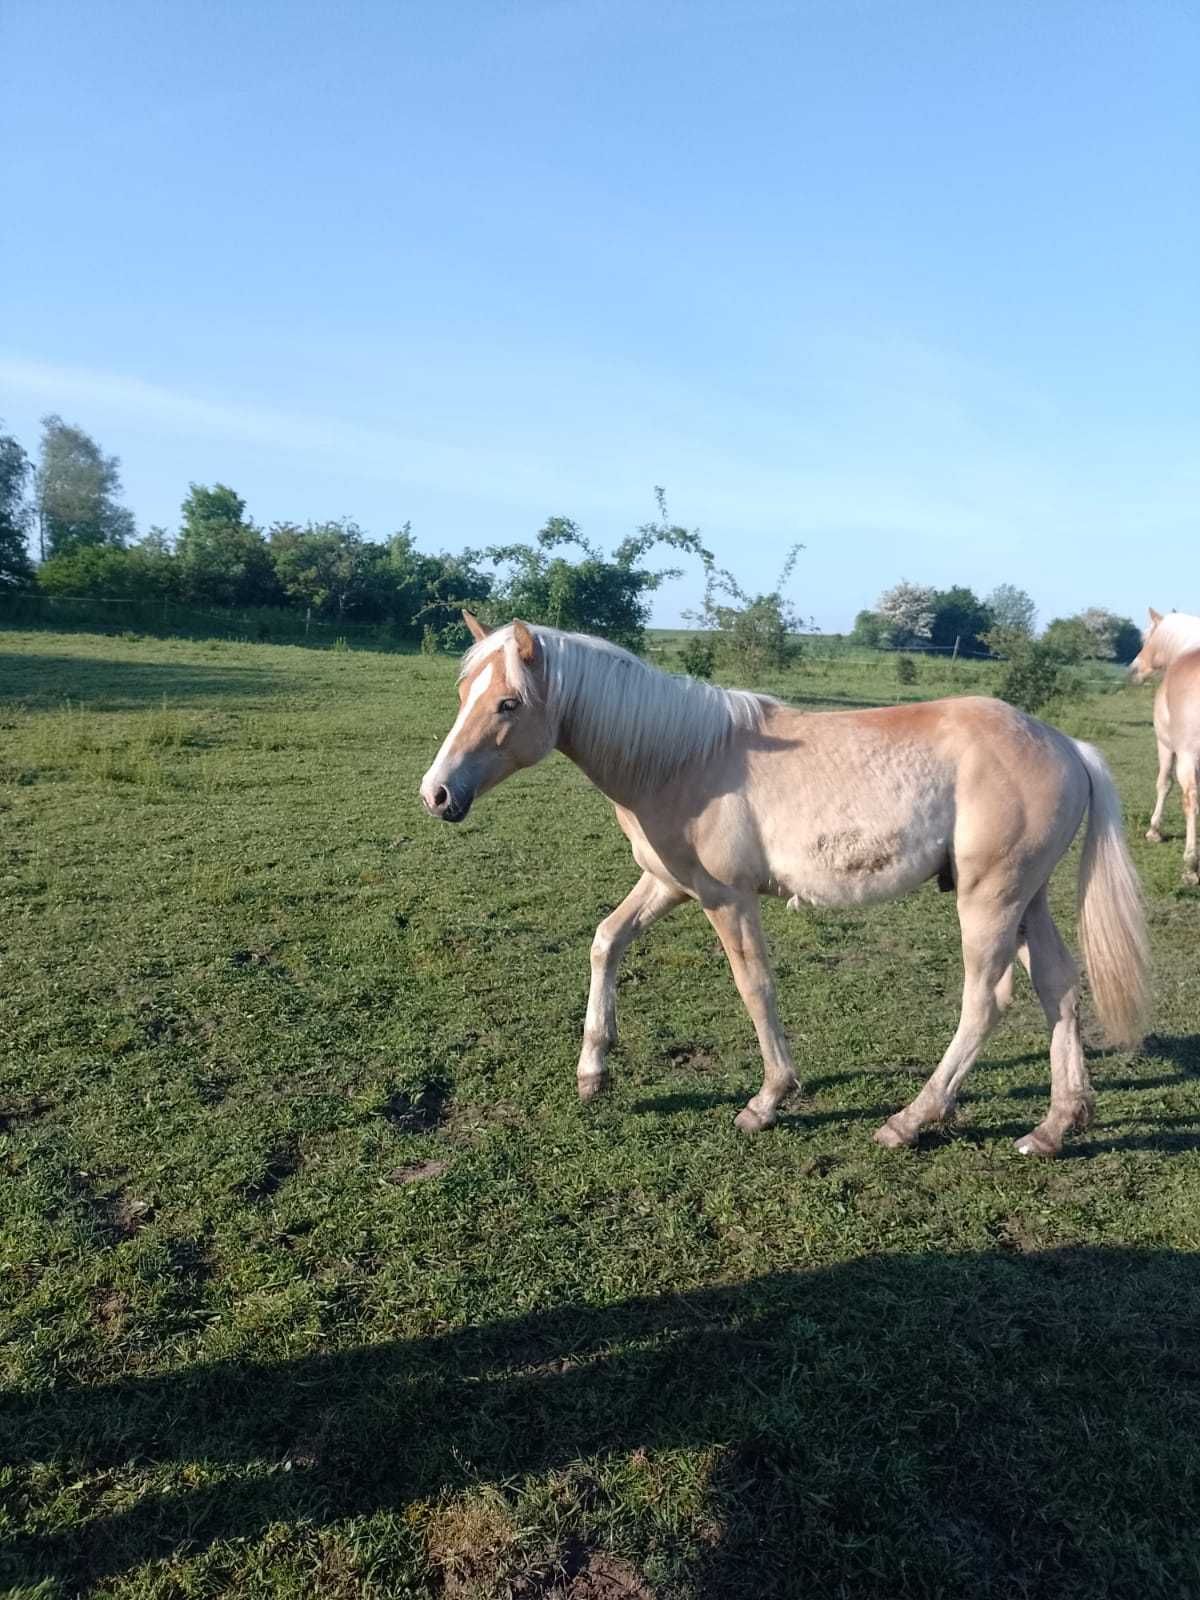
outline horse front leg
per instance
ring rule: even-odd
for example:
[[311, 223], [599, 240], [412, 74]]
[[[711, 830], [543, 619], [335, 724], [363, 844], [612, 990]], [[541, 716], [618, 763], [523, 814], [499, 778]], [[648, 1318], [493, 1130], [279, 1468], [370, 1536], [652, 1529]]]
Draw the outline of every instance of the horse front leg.
[[756, 1031], [765, 1067], [762, 1087], [734, 1120], [742, 1132], [757, 1133], [777, 1122], [779, 1104], [798, 1084], [788, 1043], [777, 1014], [774, 979], [769, 962], [756, 896], [739, 896], [736, 900], [704, 909], [722, 944], [744, 1004]]
[[579, 1098], [589, 1101], [602, 1091], [608, 1080], [607, 1055], [617, 1036], [616, 1011], [616, 977], [622, 953], [635, 937], [688, 897], [682, 891], [664, 882], [646, 871], [621, 904], [597, 926], [591, 949], [591, 978], [582, 1047], [576, 1074]]

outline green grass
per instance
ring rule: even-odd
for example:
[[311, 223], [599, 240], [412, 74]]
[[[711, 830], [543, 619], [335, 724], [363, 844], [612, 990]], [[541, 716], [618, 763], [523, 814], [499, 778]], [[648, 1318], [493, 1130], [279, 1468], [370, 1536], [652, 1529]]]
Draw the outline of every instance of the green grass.
[[[415, 786], [453, 715], [453, 663], [421, 657], [0, 632], [0, 1381], [0, 1582], [20, 1596], [519, 1596], [1162, 1596], [1200, 1593], [1200, 1051], [1196, 892], [1179, 888], [1180, 849], [1141, 841], [1154, 780], [1149, 690], [1115, 689], [1061, 719], [1105, 748], [1119, 777], [1148, 894], [1156, 964], [1155, 1030], [1141, 1055], [1093, 1053], [1099, 1120], [1055, 1166], [1024, 1162], [1009, 1141], [1039, 1120], [1049, 1092], [1045, 1034], [1027, 985], [972, 1076], [956, 1123], [901, 1156], [874, 1147], [870, 1130], [911, 1095], [953, 1032], [960, 974], [952, 899], [929, 886], [907, 901], [862, 913], [765, 911], [804, 1091], [776, 1131], [748, 1142], [730, 1124], [760, 1075], [752, 1034], [708, 924], [692, 909], [665, 920], [626, 957], [612, 1098], [581, 1109], [573, 1087], [592, 930], [637, 876], [606, 803], [559, 757], [511, 782], [452, 830], [420, 816]], [[923, 661], [906, 689], [888, 658], [810, 661], [771, 688], [812, 707], [987, 688], [988, 663]], [[1067, 928], [1074, 881], [1064, 870], [1055, 891]]]

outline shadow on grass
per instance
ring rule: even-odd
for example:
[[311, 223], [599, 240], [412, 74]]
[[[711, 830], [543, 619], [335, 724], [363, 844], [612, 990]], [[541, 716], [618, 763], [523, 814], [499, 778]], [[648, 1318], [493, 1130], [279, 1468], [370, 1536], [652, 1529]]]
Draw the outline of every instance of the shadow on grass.
[[1170, 1061], [1185, 1075], [1194, 1076], [1200, 1075], [1200, 1034], [1178, 1035], [1167, 1035], [1154, 1033], [1147, 1036], [1144, 1046], [1144, 1053], [1149, 1056]]
[[[708, 1110], [724, 1106], [745, 1106], [750, 1092], [683, 1092], [639, 1099], [630, 1109], [636, 1114], [669, 1115]], [[831, 1110], [822, 1110], [807, 1106], [802, 1096], [798, 1101], [788, 1101], [779, 1115], [778, 1126], [784, 1129], [791, 1127], [800, 1129], [831, 1123], [841, 1124], [864, 1119], [882, 1120], [891, 1114], [896, 1106], [848, 1107]]]
[[[271, 1523], [315, 1525], [402, 1509], [413, 1499], [585, 1465], [624, 1461], [637, 1451], [714, 1450], [710, 1543], [667, 1532], [683, 1593], [710, 1596], [1151, 1596], [1200, 1592], [1200, 1542], [1191, 1536], [1200, 1477], [1200, 1262], [1183, 1252], [1085, 1248], [1039, 1253], [894, 1256], [603, 1306], [576, 1305], [426, 1339], [318, 1354], [279, 1364], [234, 1363], [100, 1386], [3, 1397], [0, 1437], [14, 1519], [41, 1463], [54, 1462], [71, 1475], [196, 1466], [226, 1472], [222, 1482], [142, 1497], [70, 1528], [12, 1539], [0, 1573], [15, 1583], [56, 1579], [77, 1594], [157, 1557], [260, 1536]], [[613, 1516], [644, 1557], [665, 1524], [634, 1504]], [[566, 1514], [572, 1539], [604, 1510], [594, 1477], [590, 1497]]]
[[0, 695], [11, 700], [27, 700], [42, 708], [57, 708], [67, 701], [90, 710], [110, 712], [161, 706], [164, 699], [172, 707], [243, 698], [267, 699], [296, 688], [296, 682], [286, 674], [263, 666], [121, 661], [97, 657], [50, 654], [6, 654], [1, 658]]

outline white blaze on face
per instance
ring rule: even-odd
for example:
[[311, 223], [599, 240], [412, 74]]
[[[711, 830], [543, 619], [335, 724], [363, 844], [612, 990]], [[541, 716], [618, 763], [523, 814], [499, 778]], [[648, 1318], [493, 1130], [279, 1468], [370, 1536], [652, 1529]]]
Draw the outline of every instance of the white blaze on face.
[[421, 784], [422, 795], [430, 795], [445, 782], [443, 771], [451, 762], [456, 741], [473, 707], [490, 686], [494, 671], [494, 665], [490, 663], [482, 668], [472, 683], [462, 704], [458, 715]]

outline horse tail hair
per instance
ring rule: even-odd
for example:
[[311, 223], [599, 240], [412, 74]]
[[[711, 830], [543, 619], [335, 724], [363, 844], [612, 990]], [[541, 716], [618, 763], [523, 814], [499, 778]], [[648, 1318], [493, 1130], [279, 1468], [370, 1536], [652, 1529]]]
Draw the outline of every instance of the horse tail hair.
[[1090, 782], [1089, 814], [1078, 883], [1078, 918], [1080, 942], [1095, 1004], [1109, 1042], [1118, 1046], [1135, 1046], [1142, 1038], [1148, 999], [1148, 945], [1140, 884], [1125, 841], [1119, 797], [1105, 761], [1094, 747], [1078, 739], [1075, 744]]

